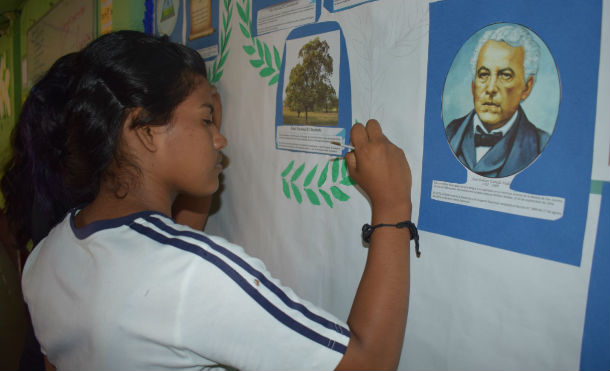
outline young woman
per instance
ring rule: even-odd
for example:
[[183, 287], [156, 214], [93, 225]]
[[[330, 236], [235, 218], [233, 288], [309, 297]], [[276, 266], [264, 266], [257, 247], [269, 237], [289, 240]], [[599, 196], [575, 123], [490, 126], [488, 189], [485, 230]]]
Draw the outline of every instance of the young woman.
[[[42, 210], [50, 225], [57, 224], [33, 251], [27, 261], [22, 281], [24, 294], [41, 347], [49, 362], [61, 369], [193, 369], [217, 366], [242, 369], [384, 369], [397, 368], [403, 341], [409, 297], [409, 228], [379, 227], [372, 233], [366, 266], [346, 324], [301, 298], [272, 278], [260, 261], [247, 255], [242, 248], [184, 225], [204, 226], [211, 196], [217, 189], [226, 138], [219, 132], [221, 107], [218, 96], [207, 81], [205, 65], [196, 52], [181, 45], [133, 31], [121, 31], [98, 38], [81, 51], [61, 58], [30, 92], [14, 134], [14, 153], [2, 182], [7, 211], [20, 242], [32, 237], [32, 222]], [[403, 152], [385, 138], [377, 121], [354, 125], [351, 136], [355, 150], [345, 156], [350, 174], [371, 199], [373, 224], [402, 222], [411, 219], [411, 173]]]

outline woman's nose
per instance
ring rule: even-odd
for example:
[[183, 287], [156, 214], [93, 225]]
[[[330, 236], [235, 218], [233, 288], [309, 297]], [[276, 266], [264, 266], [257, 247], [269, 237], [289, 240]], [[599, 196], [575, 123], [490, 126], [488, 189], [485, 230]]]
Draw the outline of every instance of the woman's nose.
[[228, 142], [225, 136], [223, 135], [218, 131], [216, 131], [216, 132], [213, 139], [215, 148], [218, 150], [220, 150], [226, 147], [228, 143]]

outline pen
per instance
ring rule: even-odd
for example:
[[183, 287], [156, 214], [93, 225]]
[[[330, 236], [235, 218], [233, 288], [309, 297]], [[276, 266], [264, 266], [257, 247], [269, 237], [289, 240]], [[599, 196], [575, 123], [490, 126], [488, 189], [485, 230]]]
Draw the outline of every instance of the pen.
[[351, 145], [343, 144], [339, 143], [341, 142], [334, 141], [329, 142], [334, 145], [341, 146], [339, 147], [347, 148], [351, 150], [355, 150], [355, 147]]

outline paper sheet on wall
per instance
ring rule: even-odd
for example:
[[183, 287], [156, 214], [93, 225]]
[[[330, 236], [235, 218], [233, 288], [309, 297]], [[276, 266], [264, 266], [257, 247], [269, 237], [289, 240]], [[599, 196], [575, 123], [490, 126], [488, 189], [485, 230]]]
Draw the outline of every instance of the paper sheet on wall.
[[[580, 265], [581, 243], [585, 232], [586, 205], [590, 189], [591, 166], [593, 151], [599, 59], [601, 1], [557, 7], [551, 2], [528, 3], [516, 1], [509, 10], [480, 12], [477, 2], [444, 2], [432, 4], [424, 148], [420, 229], [574, 265]], [[528, 62], [533, 72], [531, 93], [510, 111], [507, 95], [510, 90], [502, 90], [503, 77], [499, 74], [495, 90], [477, 93], [478, 73], [471, 64], [478, 47], [480, 51], [477, 67], [493, 63], [480, 59], [486, 45], [478, 42], [488, 35], [517, 39], [519, 30], [523, 31], [533, 45], [524, 62], [538, 53], [536, 62]], [[475, 158], [476, 143], [472, 140], [476, 119], [494, 121], [486, 107], [500, 107], [516, 117], [512, 127], [482, 158]], [[489, 3], [492, 9], [501, 9], [499, 3]], [[502, 72], [513, 67], [508, 64], [501, 64]], [[559, 20], [571, 18], [570, 27]], [[574, 52], [582, 57], [575, 63]]]

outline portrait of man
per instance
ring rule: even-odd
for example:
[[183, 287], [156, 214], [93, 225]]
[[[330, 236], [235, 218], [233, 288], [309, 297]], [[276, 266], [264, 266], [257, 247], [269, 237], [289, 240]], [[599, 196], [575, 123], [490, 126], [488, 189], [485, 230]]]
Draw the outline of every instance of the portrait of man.
[[513, 24], [506, 24], [486, 31], [478, 39], [470, 60], [470, 68], [472, 75], [471, 88], [473, 109], [465, 115], [454, 119], [445, 128], [448, 142], [456, 157], [465, 167], [482, 176], [493, 178], [506, 177], [515, 174], [529, 166], [540, 154], [545, 147], [550, 137], [550, 132], [543, 130], [529, 119], [522, 105], [528, 99], [537, 81], [541, 49], [529, 30], [521, 25]]

